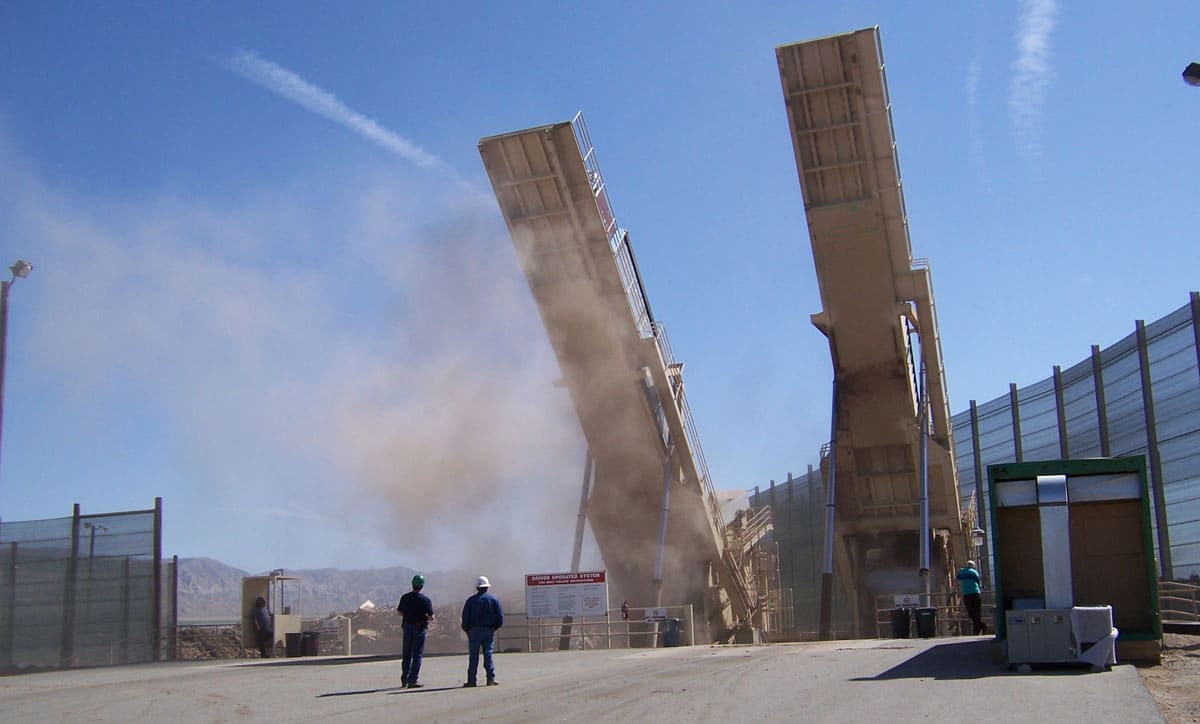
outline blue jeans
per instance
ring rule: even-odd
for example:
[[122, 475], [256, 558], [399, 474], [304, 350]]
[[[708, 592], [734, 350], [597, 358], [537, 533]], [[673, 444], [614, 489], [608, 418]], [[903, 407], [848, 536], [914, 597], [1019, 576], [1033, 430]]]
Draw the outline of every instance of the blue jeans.
[[467, 683], [476, 683], [480, 651], [482, 650], [484, 670], [488, 681], [495, 680], [495, 673], [493, 660], [494, 630], [489, 627], [473, 627], [468, 631], [469, 649], [469, 656], [467, 678]]
[[402, 672], [402, 683], [414, 683], [418, 680], [426, 637], [426, 627], [419, 624], [403, 624]]

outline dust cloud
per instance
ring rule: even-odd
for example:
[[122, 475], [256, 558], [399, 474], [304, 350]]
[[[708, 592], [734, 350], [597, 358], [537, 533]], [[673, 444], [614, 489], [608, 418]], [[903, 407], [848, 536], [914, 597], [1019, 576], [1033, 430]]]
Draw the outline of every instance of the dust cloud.
[[403, 341], [394, 363], [381, 366], [354, 388], [354, 395], [337, 402], [332, 418], [338, 461], [362, 483], [361, 493], [388, 508], [391, 528], [401, 545], [437, 565], [490, 572], [494, 575], [560, 568], [568, 562], [584, 462], [584, 445], [566, 390], [554, 383], [560, 375], [506, 233], [495, 225], [494, 201], [482, 198], [478, 204], [426, 230], [426, 243], [407, 251], [399, 272], [408, 306], [418, 311], [407, 315], [394, 331]]
[[586, 447], [546, 336], [491, 194], [386, 171], [339, 169], [325, 179], [241, 194], [144, 198], [131, 203], [95, 194], [52, 189], [19, 163], [0, 174], [14, 194], [3, 203], [14, 237], [32, 240], [20, 253], [37, 265], [36, 285], [21, 289], [29, 333], [15, 361], [27, 384], [50, 391], [36, 408], [20, 411], [33, 443], [22, 451], [32, 466], [46, 462], [46, 479], [22, 481], [41, 492], [28, 517], [61, 515], [75, 499], [88, 511], [145, 508], [157, 494], [164, 497], [166, 551], [184, 556], [208, 556], [255, 572], [272, 568], [409, 566], [426, 570], [464, 569], [501, 577], [569, 565]]

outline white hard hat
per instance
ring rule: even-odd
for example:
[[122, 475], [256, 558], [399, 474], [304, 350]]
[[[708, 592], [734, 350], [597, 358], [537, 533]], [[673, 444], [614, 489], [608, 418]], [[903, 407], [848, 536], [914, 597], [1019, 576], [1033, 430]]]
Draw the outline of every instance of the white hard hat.
[[490, 584], [489, 579], [485, 576], [479, 576], [476, 581], [476, 588], [489, 588]]

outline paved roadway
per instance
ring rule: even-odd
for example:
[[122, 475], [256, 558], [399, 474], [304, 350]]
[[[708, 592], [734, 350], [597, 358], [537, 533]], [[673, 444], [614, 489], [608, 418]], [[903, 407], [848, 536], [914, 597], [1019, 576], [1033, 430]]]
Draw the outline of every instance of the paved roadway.
[[1162, 722], [1160, 713], [1134, 667], [1122, 664], [1100, 674], [1076, 669], [1037, 670], [1029, 674], [1012, 673], [993, 661], [991, 638], [850, 641], [746, 646], [496, 655], [499, 687], [460, 688], [465, 676], [466, 655], [427, 658], [421, 674], [425, 689], [399, 689], [399, 660], [392, 658], [304, 658], [258, 662], [180, 662], [0, 677], [0, 719], [6, 722], [223, 722], [259, 719], [278, 721], [553, 721], [652, 722], [809, 721], [823, 722], [998, 721]]

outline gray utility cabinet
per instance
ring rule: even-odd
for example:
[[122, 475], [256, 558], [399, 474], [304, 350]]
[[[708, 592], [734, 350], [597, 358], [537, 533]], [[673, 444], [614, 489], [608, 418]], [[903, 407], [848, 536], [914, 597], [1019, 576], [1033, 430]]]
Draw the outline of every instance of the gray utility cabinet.
[[1006, 627], [1008, 638], [1008, 662], [1013, 663], [1037, 663], [1073, 661], [1078, 654], [1072, 633], [1071, 609], [1043, 609], [1011, 610], [1005, 612]]

